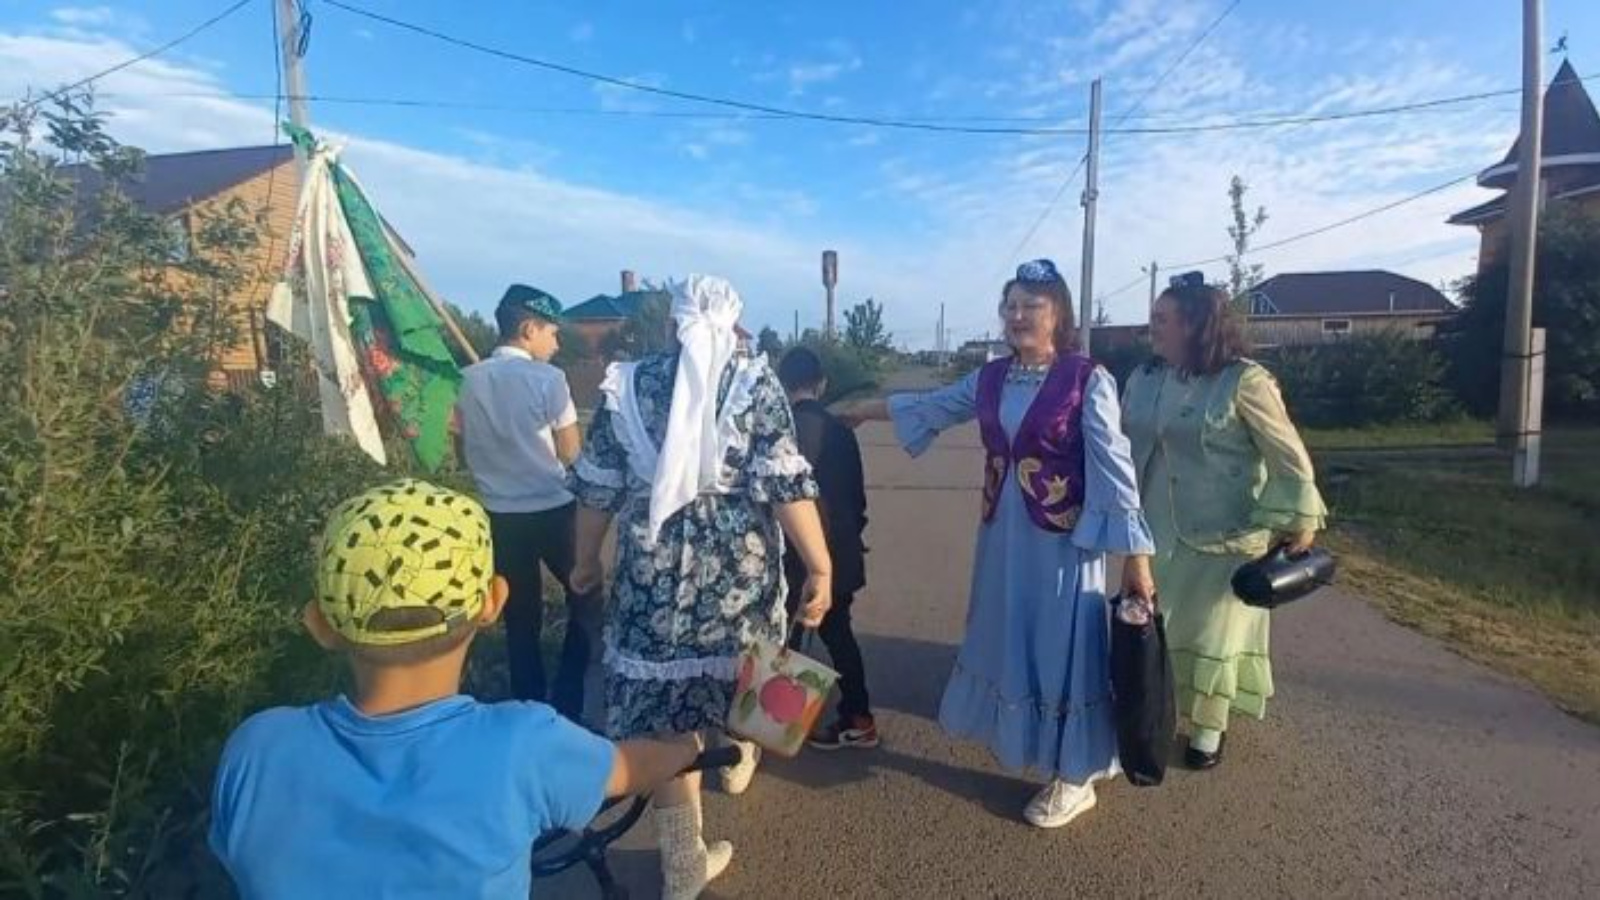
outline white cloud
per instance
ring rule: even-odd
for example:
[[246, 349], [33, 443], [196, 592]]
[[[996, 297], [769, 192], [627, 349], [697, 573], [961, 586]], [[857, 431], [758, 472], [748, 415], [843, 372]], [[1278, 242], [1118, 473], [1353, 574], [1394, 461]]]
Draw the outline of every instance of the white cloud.
[[[357, 135], [327, 135], [346, 142], [344, 159], [371, 193], [374, 202], [415, 248], [431, 283], [444, 295], [471, 308], [487, 310], [509, 280], [534, 282], [567, 299], [581, 299], [613, 288], [617, 272], [624, 267], [655, 276], [679, 275], [692, 269], [727, 275], [750, 297], [749, 324], [786, 323], [797, 306], [812, 307], [817, 256], [824, 242], [804, 233], [758, 224], [772, 210], [792, 218], [810, 214], [816, 206], [804, 193], [745, 185], [738, 191], [763, 206], [748, 220], [724, 211], [676, 205], [555, 179], [540, 171], [417, 149]], [[112, 133], [121, 140], [157, 153], [262, 143], [272, 131], [270, 107], [238, 100], [171, 96], [223, 89], [210, 74], [153, 60], [107, 78], [103, 84]], [[18, 96], [30, 85], [59, 83], [131, 55], [126, 45], [0, 34], [0, 96]], [[725, 147], [747, 139], [739, 130], [719, 125], [706, 138]], [[457, 134], [478, 147], [505, 143], [488, 134]], [[857, 269], [857, 285], [868, 284], [867, 265]]]
[[[562, 180], [551, 173], [560, 156], [486, 133], [454, 133], [462, 150], [452, 155], [354, 136], [345, 158], [419, 253], [424, 270], [443, 293], [471, 307], [485, 309], [508, 281], [525, 279], [576, 300], [613, 287], [618, 268], [659, 276], [695, 269], [725, 273], [751, 298], [750, 325], [775, 324], [785, 331], [795, 308], [808, 326], [821, 317], [816, 255], [827, 245], [843, 256], [841, 292], [847, 303], [869, 295], [885, 302], [895, 335], [927, 344], [942, 300], [956, 337], [976, 336], [993, 327], [993, 293], [1019, 256], [1050, 255], [1077, 281], [1081, 179], [1067, 188], [1055, 212], [1021, 251], [1016, 245], [1082, 152], [1081, 138], [1012, 138], [975, 145], [993, 150], [948, 155], [945, 143], [903, 141], [876, 130], [848, 128], [830, 146], [893, 147], [896, 155], [861, 163], [874, 166], [874, 188], [856, 203], [895, 209], [896, 227], [869, 230], [852, 211], [778, 178], [756, 181], [747, 170], [709, 180], [702, 200], [670, 202]], [[1153, 256], [1164, 266], [1224, 253], [1228, 179], [1237, 171], [1251, 184], [1250, 202], [1266, 205], [1271, 217], [1258, 241], [1269, 242], [1368, 210], [1497, 160], [1515, 133], [1515, 113], [1416, 115], [1274, 130], [1165, 137], [1108, 137], [1103, 155], [1097, 283], [1102, 293], [1134, 281]], [[1246, 96], [1253, 111], [1289, 111], [1315, 100], [1327, 111], [1476, 90], [1482, 82], [1443, 52], [1415, 46], [1402, 54], [1370, 54], [1362, 77], [1298, 78], [1289, 85], [1218, 32], [1196, 56], [1196, 69], [1175, 73], [1144, 110], [1170, 122], [1233, 118]], [[1477, 235], [1443, 224], [1448, 215], [1490, 196], [1468, 184], [1328, 234], [1260, 255], [1269, 273], [1333, 267], [1389, 267], [1432, 283], [1471, 272]], [[260, 143], [272, 132], [267, 108], [239, 101], [145, 96], [224, 89], [211, 71], [154, 59], [105, 80], [116, 135], [158, 152]], [[129, 45], [104, 37], [71, 39], [0, 34], [0, 97], [73, 80], [132, 54]], [[1027, 58], [1010, 96], [1032, 114], [1073, 116], [1083, 101], [1030, 95], [1021, 87], [1042, 78], [1058, 86], [1097, 69], [1117, 46], [1093, 50], [1085, 38]], [[732, 163], [768, 131], [715, 122], [684, 128], [677, 137], [682, 154]], [[1158, 51], [1108, 80], [1108, 118], [1134, 89], [1166, 66]], [[603, 108], [651, 108], [650, 97], [603, 86], [596, 93]], [[1142, 285], [1109, 304], [1116, 321], [1138, 321], [1145, 311]], [[1033, 29], [1047, 10], [1002, 4], [1000, 11]], [[1104, 8], [1126, 17], [1152, 8], [1146, 3], [1106, 1]], [[789, 68], [750, 58], [781, 85]], [[1199, 29], [1219, 7], [1180, 3], [1201, 9]], [[634, 79], [660, 85], [662, 77], [646, 73]]]
[[709, 160], [716, 149], [741, 147], [750, 143], [752, 136], [747, 130], [724, 124], [700, 124], [693, 127], [688, 136], [679, 139], [679, 149], [686, 155], [698, 161]]
[[859, 57], [853, 57], [847, 60], [815, 63], [799, 63], [788, 67], [787, 75], [791, 96], [803, 95], [807, 89], [813, 86], [834, 81], [843, 75], [861, 68], [862, 62]]
[[42, 31], [53, 36], [64, 38], [92, 40], [114, 31], [124, 37], [144, 38], [149, 30], [148, 22], [138, 16], [118, 11], [106, 5], [90, 6], [72, 6], [60, 7], [49, 11], [48, 16], [51, 24]]
[[50, 11], [50, 17], [55, 21], [65, 25], [83, 28], [97, 28], [111, 25], [117, 18], [116, 13], [108, 6], [98, 6], [94, 7], [64, 7]]

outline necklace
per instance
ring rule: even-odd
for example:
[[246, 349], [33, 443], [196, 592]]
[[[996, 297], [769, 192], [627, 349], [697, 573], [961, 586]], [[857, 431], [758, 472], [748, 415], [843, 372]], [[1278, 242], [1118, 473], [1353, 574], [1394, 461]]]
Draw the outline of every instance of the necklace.
[[1010, 384], [1033, 385], [1042, 384], [1054, 364], [1054, 360], [1036, 364], [1028, 364], [1014, 359], [1006, 375], [1006, 383]]

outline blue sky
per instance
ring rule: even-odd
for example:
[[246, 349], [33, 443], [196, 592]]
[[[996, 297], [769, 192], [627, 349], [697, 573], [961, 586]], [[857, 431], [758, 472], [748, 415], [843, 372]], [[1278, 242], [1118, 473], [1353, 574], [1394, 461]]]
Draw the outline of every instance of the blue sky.
[[[325, 96], [443, 101], [517, 109], [453, 109], [314, 104], [313, 125], [348, 141], [345, 158], [414, 247], [436, 288], [466, 306], [487, 310], [508, 281], [539, 283], [572, 302], [614, 288], [621, 267], [659, 278], [700, 270], [730, 276], [745, 292], [750, 326], [816, 325], [822, 308], [817, 256], [827, 246], [841, 251], [841, 298], [878, 297], [903, 344], [929, 346], [940, 301], [958, 339], [988, 330], [1000, 280], [1021, 259], [1048, 254], [1077, 279], [1081, 221], [1074, 185], [1027, 245], [1016, 248], [1083, 151], [1082, 137], [936, 134], [744, 117], [702, 105], [629, 92], [453, 47], [311, 0], [314, 28], [306, 64], [311, 92]], [[1090, 79], [1103, 75], [1108, 123], [1127, 110], [1228, 5], [1229, 0], [1084, 0], [1077, 2], [730, 4], [726, 3], [422, 2], [351, 0], [354, 4], [494, 47], [663, 87], [832, 114], [905, 118], [1004, 117], [1069, 128], [1084, 123]], [[1237, 171], [1271, 215], [1259, 241], [1285, 237], [1383, 204], [1496, 162], [1516, 133], [1516, 99], [1507, 96], [1428, 113], [1206, 136], [1108, 136], [1103, 157], [1097, 283], [1101, 297], [1137, 280], [1144, 263], [1213, 257], [1227, 249], [1227, 179]], [[1339, 3], [1245, 0], [1185, 63], [1150, 93], [1129, 125], [1217, 122], [1254, 114], [1351, 111], [1519, 85], [1518, 5], [1504, 0], [1351, 0]], [[269, 0], [261, 0], [165, 56], [106, 79], [100, 87], [120, 138], [155, 151], [250, 145], [270, 140], [273, 81]], [[223, 8], [223, 0], [66, 4], [0, 1], [0, 98], [61, 84], [163, 42]], [[1336, 232], [1260, 255], [1269, 272], [1386, 267], [1436, 283], [1471, 272], [1477, 244], [1472, 231], [1443, 224], [1446, 215], [1490, 195], [1469, 183]], [[1600, 5], [1589, 0], [1547, 0], [1547, 44], [1566, 31], [1579, 73], [1600, 73]], [[1106, 298], [1115, 321], [1143, 321], [1143, 287]]]

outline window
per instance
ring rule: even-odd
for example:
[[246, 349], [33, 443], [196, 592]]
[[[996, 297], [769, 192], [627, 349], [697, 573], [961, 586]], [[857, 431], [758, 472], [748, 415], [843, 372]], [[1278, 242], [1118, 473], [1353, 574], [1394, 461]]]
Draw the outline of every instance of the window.
[[1352, 325], [1350, 319], [1323, 319], [1321, 325], [1324, 336], [1338, 338], [1348, 336], [1351, 332]]

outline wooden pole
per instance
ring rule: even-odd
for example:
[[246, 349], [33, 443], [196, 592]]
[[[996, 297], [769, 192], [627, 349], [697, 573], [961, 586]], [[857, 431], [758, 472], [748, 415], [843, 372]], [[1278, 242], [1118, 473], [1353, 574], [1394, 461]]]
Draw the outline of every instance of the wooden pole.
[[457, 323], [448, 308], [429, 286], [409, 255], [399, 246], [391, 230], [385, 227], [385, 236], [392, 252], [415, 283], [436, 313], [440, 316], [446, 330], [457, 343], [463, 354], [472, 364], [480, 361], [479, 355]]

